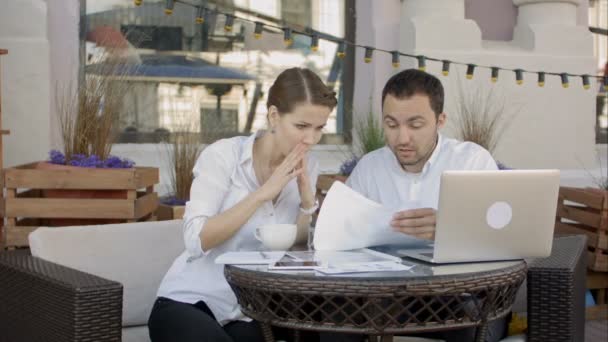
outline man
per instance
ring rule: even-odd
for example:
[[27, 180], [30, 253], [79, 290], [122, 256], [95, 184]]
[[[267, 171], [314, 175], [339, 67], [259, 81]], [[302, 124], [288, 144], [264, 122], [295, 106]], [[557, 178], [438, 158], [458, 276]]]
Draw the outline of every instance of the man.
[[[443, 111], [444, 101], [444, 90], [440, 81], [435, 77], [419, 70], [409, 69], [398, 73], [389, 79], [382, 92], [382, 123], [384, 131], [386, 146], [364, 156], [359, 162], [348, 179], [347, 184], [354, 190], [375, 201], [390, 207], [408, 208], [395, 213], [390, 224], [394, 230], [420, 238], [432, 240], [434, 239], [441, 173], [446, 170], [496, 170], [498, 166], [488, 151], [475, 143], [459, 141], [442, 136], [439, 131], [445, 124], [447, 117]], [[460, 330], [421, 335], [421, 336], [440, 338], [449, 342], [463, 342], [474, 341], [476, 328], [469, 328]], [[486, 341], [499, 341], [506, 331], [506, 319], [490, 323]]]
[[435, 76], [413, 69], [409, 69], [398, 73], [389, 79], [382, 92], [382, 123], [384, 131], [386, 146], [364, 156], [358, 163], [347, 181], [347, 185], [356, 191], [375, 201], [391, 207], [409, 208], [395, 213], [391, 224], [393, 229], [412, 236], [433, 240], [435, 228], [435, 209], [438, 204], [440, 177], [444, 170], [497, 170], [497, 165], [489, 152], [479, 145], [469, 142], [462, 142], [444, 137], [438, 132], [445, 124], [447, 117], [443, 111], [444, 101], [444, 91], [441, 83]]

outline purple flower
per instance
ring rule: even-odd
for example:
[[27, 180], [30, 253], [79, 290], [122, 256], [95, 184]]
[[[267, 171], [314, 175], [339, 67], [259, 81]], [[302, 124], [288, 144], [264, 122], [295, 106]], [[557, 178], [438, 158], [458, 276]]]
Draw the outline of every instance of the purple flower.
[[122, 159], [115, 156], [109, 156], [106, 160], [102, 160], [98, 155], [91, 155], [87, 156], [83, 154], [76, 154], [72, 155], [71, 159], [67, 161], [64, 154], [56, 150], [49, 151], [49, 154], [51, 163], [55, 164], [77, 166], [77, 167], [98, 168], [131, 168], [134, 166], [134, 162], [126, 158]]
[[169, 196], [171, 197], [164, 197], [160, 199], [160, 202], [166, 205], [172, 206], [181, 205], [185, 205], [187, 201], [188, 200], [179, 199], [174, 196]]
[[50, 161], [52, 164], [56, 164], [65, 165], [66, 163], [65, 157], [64, 154], [57, 150], [51, 150], [49, 153]]
[[101, 167], [110, 168], [130, 168], [134, 166], [134, 162], [128, 159], [122, 159], [118, 157], [114, 156], [109, 156], [104, 162], [104, 166]]
[[343, 162], [340, 168], [340, 174], [346, 176], [350, 175], [357, 164], [359, 159], [358, 157], [354, 156], [352, 158], [347, 160]]
[[496, 161], [497, 165], [499, 170], [513, 170], [513, 169], [507, 166], [499, 161]]

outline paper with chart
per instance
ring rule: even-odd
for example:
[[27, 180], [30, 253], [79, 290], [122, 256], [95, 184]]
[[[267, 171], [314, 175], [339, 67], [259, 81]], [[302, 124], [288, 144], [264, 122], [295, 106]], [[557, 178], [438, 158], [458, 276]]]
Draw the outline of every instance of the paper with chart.
[[409, 270], [414, 266], [403, 264], [400, 257], [387, 254], [365, 248], [345, 251], [314, 250], [316, 251], [288, 251], [284, 257], [289, 257], [298, 262], [304, 263], [309, 262], [317, 262], [319, 266], [311, 268], [318, 272], [325, 274], [368, 273], [368, 272], [405, 271]]
[[283, 257], [285, 253], [284, 251], [234, 251], [230, 252], [227, 252], [220, 255], [213, 261], [217, 264], [271, 264], [277, 261]]
[[402, 206], [398, 209], [388, 208], [363, 196], [340, 182], [334, 182], [323, 202], [316, 224], [314, 238], [314, 246], [316, 250], [348, 250], [387, 244], [399, 244], [420, 246], [428, 243], [428, 241], [414, 238], [392, 230], [390, 224], [393, 214], [399, 210], [412, 209]]

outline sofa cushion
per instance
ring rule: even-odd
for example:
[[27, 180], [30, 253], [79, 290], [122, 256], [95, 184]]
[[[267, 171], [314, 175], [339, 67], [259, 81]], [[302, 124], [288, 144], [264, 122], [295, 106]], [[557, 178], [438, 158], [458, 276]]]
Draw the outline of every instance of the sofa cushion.
[[132, 327], [122, 328], [122, 338], [121, 342], [150, 342], [148, 327], [146, 326], [136, 326]]
[[88, 226], [56, 227], [40, 227], [29, 235], [29, 242], [32, 255], [56, 263], [121, 283], [124, 287], [123, 300], [123, 326], [146, 324], [161, 280], [173, 261], [184, 249], [181, 220], [129, 223]]

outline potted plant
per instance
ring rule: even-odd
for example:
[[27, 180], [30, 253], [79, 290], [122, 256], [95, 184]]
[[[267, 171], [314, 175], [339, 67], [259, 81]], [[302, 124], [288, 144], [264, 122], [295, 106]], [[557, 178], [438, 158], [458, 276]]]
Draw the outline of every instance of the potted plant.
[[[455, 138], [460, 140], [473, 142], [483, 147], [493, 155], [502, 136], [511, 123], [514, 117], [520, 112], [521, 108], [511, 103], [507, 106], [504, 96], [500, 95], [494, 88], [464, 86], [460, 85], [453, 114], [447, 122], [455, 129]], [[505, 165], [498, 161], [497, 162], [499, 169], [509, 169]]]
[[[9, 246], [27, 246], [27, 234], [37, 226], [42, 225], [62, 226], [131, 221], [154, 218], [158, 199], [153, 189], [159, 178], [157, 168], [135, 167], [132, 161], [109, 155], [115, 136], [115, 128], [125, 95], [131, 86], [123, 79], [127, 72], [116, 59], [107, 56], [104, 73], [88, 76], [77, 88], [69, 86], [59, 91], [57, 99], [63, 151], [51, 150], [49, 161], [26, 164], [5, 170], [3, 178], [8, 198], [5, 203], [5, 215], [8, 219], [3, 241]], [[137, 189], [146, 189], [142, 193]]]
[[182, 130], [171, 134], [171, 138], [168, 144], [168, 157], [171, 181], [171, 191], [170, 195], [161, 198], [157, 214], [158, 220], [182, 219], [184, 212], [186, 203], [189, 199], [193, 176], [192, 171], [198, 157], [202, 151], [200, 141], [199, 134], [188, 130]]

